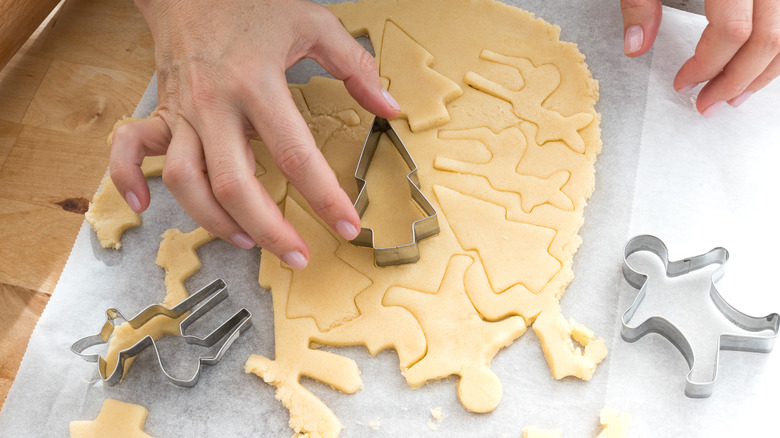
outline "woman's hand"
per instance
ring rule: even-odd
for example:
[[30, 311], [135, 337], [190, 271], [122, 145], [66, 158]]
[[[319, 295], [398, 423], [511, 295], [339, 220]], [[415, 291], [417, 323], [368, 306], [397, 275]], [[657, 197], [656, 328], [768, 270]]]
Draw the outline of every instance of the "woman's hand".
[[[705, 14], [709, 22], [700, 39], [693, 56], [685, 62], [674, 79], [674, 88], [679, 92], [685, 92], [704, 82], [708, 82], [701, 90], [697, 99], [697, 110], [706, 117], [711, 116], [726, 103], [737, 107], [755, 92], [766, 86], [780, 74], [780, 0], [705, 0]], [[621, 0], [623, 14], [625, 42], [624, 51], [630, 57], [640, 56], [649, 50], [655, 40], [661, 20], [661, 0]]]
[[149, 207], [149, 190], [140, 168], [144, 156], [167, 154], [162, 178], [179, 203], [195, 221], [209, 231], [241, 248], [261, 247], [273, 253], [295, 269], [305, 268], [310, 250], [255, 177], [255, 161], [247, 139], [259, 134], [283, 175], [301, 192], [316, 213], [346, 240], [356, 237], [361, 222], [350, 200], [316, 146], [313, 137], [292, 99], [285, 80], [285, 70], [305, 57], [314, 59], [336, 78], [342, 80], [352, 96], [368, 110], [384, 118], [398, 115], [398, 103], [382, 88], [374, 58], [357, 43], [328, 9], [305, 0], [225, 0], [218, 2], [203, 0], [136, 0], [151, 29], [156, 46], [159, 106], [155, 117], [117, 128], [110, 157], [110, 174], [116, 186], [133, 210], [140, 212]]

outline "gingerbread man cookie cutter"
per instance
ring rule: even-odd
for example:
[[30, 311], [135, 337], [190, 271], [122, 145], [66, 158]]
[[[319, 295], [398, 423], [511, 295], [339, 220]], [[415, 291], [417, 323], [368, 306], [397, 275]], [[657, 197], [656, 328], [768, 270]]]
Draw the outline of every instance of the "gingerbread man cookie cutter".
[[695, 364], [694, 349], [685, 334], [672, 322], [662, 316], [652, 316], [635, 327], [628, 324], [646, 296], [647, 290], [648, 276], [634, 269], [628, 262], [629, 256], [640, 251], [648, 251], [654, 254], [663, 262], [667, 277], [677, 277], [716, 264], [720, 266], [712, 273], [710, 284], [709, 296], [716, 309], [733, 325], [752, 334], [719, 333], [718, 342], [718, 350], [731, 350], [751, 352], [767, 353], [771, 351], [780, 326], [780, 315], [775, 313], [762, 317], [755, 317], [744, 314], [727, 303], [717, 290], [716, 283], [723, 277], [729, 254], [727, 250], [719, 247], [701, 255], [676, 261], [669, 261], [667, 246], [658, 238], [651, 235], [639, 235], [629, 240], [624, 247], [623, 260], [623, 275], [627, 282], [639, 291], [633, 303], [622, 316], [622, 324], [621, 337], [628, 342], [633, 342], [650, 333], [657, 333], [671, 342], [683, 355], [689, 366], [690, 370], [686, 377], [685, 395], [692, 398], [705, 398], [711, 395], [717, 375], [718, 359], [716, 355], [712, 380], [698, 381], [692, 377]]
[[438, 234], [440, 230], [436, 210], [420, 190], [420, 183], [417, 174], [417, 166], [400, 138], [387, 119], [376, 117], [366, 138], [355, 173], [355, 177], [359, 191], [354, 206], [361, 218], [369, 203], [366, 176], [382, 135], [386, 135], [391, 141], [410, 171], [406, 177], [412, 198], [427, 216], [417, 220], [412, 224], [412, 242], [403, 245], [388, 247], [379, 247], [375, 246], [374, 232], [372, 228], [362, 227], [357, 237], [350, 242], [355, 245], [373, 248], [376, 265], [382, 267], [417, 262], [420, 257], [418, 245], [419, 241]]
[[[186, 329], [198, 319], [207, 313], [228, 296], [227, 287], [223, 280], [217, 279], [170, 309], [161, 305], [151, 305], [131, 319], [126, 319], [116, 308], [111, 308], [106, 311], [107, 320], [99, 334], [86, 337], [75, 342], [70, 348], [73, 352], [89, 362], [97, 362], [99, 373], [103, 381], [112, 386], [121, 381], [125, 370], [125, 362], [150, 346], [154, 348], [160, 368], [166, 377], [174, 384], [185, 387], [192, 387], [197, 383], [203, 365], [212, 365], [218, 362], [233, 343], [251, 324], [251, 314], [247, 309], [243, 308], [209, 334], [203, 338], [185, 334]], [[197, 369], [191, 377], [182, 379], [173, 376], [167, 371], [153, 336], [147, 335], [130, 347], [120, 351], [115, 368], [109, 373], [106, 360], [98, 354], [85, 354], [84, 350], [97, 345], [109, 343], [115, 328], [126, 321], [136, 331], [155, 317], [164, 317], [175, 320], [189, 313], [179, 324], [179, 334], [187, 343], [207, 347], [211, 347], [222, 341], [216, 353], [210, 356], [199, 356]]]

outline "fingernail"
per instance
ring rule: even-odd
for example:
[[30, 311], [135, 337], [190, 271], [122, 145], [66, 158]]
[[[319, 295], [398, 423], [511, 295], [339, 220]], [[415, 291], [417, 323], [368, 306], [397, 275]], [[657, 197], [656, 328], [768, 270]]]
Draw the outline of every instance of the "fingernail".
[[624, 41], [624, 50], [625, 54], [631, 54], [636, 52], [642, 48], [644, 36], [642, 27], [638, 25], [634, 25], [627, 28], [625, 32]]
[[249, 235], [244, 232], [240, 232], [231, 236], [231, 241], [236, 245], [244, 249], [251, 249], [255, 247], [256, 243]]
[[689, 91], [696, 87], [699, 84], [695, 83], [694, 83], [684, 86], [677, 90], [676, 91], [681, 94]]
[[754, 92], [749, 91], [745, 91], [738, 96], [730, 101], [729, 103], [732, 107], [736, 108], [738, 107], [746, 101], [753, 93]]
[[284, 253], [280, 259], [294, 269], [299, 270], [303, 270], [307, 266], [308, 262], [301, 252], [295, 250]]
[[134, 192], [130, 191], [125, 194], [125, 199], [127, 203], [134, 212], [139, 213], [141, 212], [141, 205], [139, 200], [137, 196]]
[[342, 220], [337, 223], [335, 227], [337, 232], [346, 240], [352, 240], [356, 238], [358, 234], [358, 230], [349, 222], [345, 220]]
[[400, 110], [400, 106], [396, 100], [394, 98], [387, 90], [383, 89], [382, 88], [382, 93], [387, 103], [395, 110]]
[[702, 115], [706, 118], [712, 117], [725, 103], [724, 101], [720, 101], [711, 105], [702, 112]]

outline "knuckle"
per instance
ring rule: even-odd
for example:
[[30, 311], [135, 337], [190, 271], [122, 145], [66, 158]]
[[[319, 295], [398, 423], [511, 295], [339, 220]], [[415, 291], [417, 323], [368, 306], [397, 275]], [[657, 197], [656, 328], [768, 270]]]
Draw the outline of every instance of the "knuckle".
[[282, 235], [280, 229], [277, 227], [267, 227], [266, 227], [253, 237], [253, 238], [261, 248], [264, 248], [270, 250], [279, 248], [281, 244], [282, 240]]
[[163, 168], [162, 177], [164, 184], [168, 187], [176, 188], [188, 185], [194, 177], [196, 171], [192, 166], [181, 160], [167, 158]]
[[235, 205], [242, 197], [245, 192], [246, 182], [238, 173], [231, 171], [219, 172], [211, 176], [211, 181], [212, 191], [217, 200], [221, 203], [225, 203], [231, 205]]
[[752, 20], [749, 18], [739, 19], [741, 18], [735, 18], [721, 25], [720, 32], [724, 39], [729, 43], [741, 45], [748, 41], [753, 31]]
[[280, 145], [276, 161], [277, 166], [280, 171], [288, 180], [292, 181], [302, 179], [309, 171], [313, 161], [313, 151], [302, 142], [296, 141], [289, 141], [285, 144]]
[[622, 11], [627, 12], [639, 11], [643, 11], [651, 7], [650, 3], [646, 0], [621, 0], [621, 7]]
[[110, 141], [112, 146], [116, 142], [127, 144], [131, 144], [135, 142], [135, 135], [136, 130], [134, 124], [136, 123], [125, 123], [116, 127], [110, 135]]
[[354, 50], [356, 52], [355, 57], [358, 61], [358, 67], [360, 72], [365, 75], [378, 75], [378, 66], [373, 56], [369, 52], [364, 49], [357, 43]]
[[320, 217], [326, 217], [331, 216], [331, 213], [337, 210], [340, 204], [341, 198], [338, 194], [329, 191], [327, 192], [320, 193], [317, 198], [309, 202], [315, 214]]

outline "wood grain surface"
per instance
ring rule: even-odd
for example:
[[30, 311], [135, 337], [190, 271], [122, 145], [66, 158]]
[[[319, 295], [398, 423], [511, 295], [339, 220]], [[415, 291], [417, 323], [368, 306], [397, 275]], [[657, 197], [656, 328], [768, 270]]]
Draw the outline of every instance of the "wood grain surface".
[[144, 21], [131, 0], [66, 0], [32, 36], [0, 72], [0, 407], [4, 401], [27, 345], [30, 335], [58, 280], [83, 220], [83, 214], [107, 168], [108, 160], [107, 136], [116, 120], [133, 112], [154, 71], [153, 41]]

